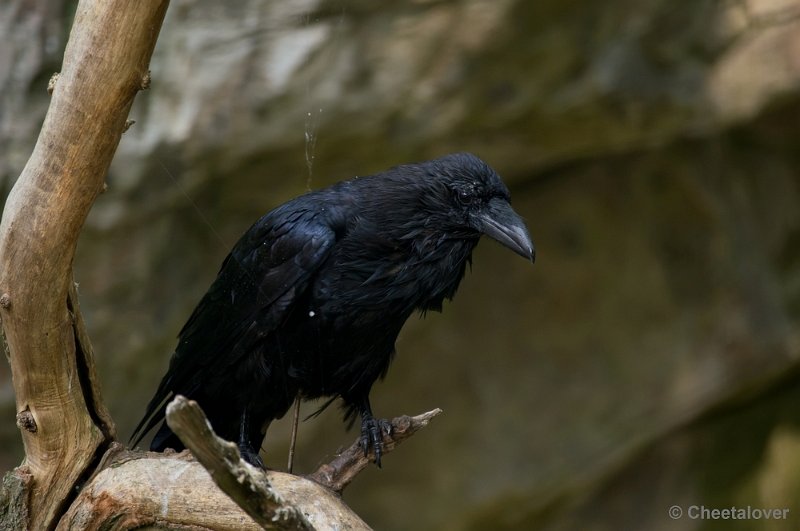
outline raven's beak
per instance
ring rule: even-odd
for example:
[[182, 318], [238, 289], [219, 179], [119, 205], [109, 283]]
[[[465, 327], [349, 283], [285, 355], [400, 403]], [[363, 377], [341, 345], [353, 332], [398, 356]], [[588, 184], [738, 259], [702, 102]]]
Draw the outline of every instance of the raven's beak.
[[535, 250], [523, 220], [511, 207], [508, 202], [500, 198], [492, 198], [487, 206], [477, 217], [481, 232], [494, 239], [521, 256], [535, 262]]

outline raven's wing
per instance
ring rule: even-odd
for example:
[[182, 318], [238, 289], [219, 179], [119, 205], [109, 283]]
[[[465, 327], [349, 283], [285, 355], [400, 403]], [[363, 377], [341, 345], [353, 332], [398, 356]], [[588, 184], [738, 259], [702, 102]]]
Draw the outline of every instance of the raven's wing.
[[205, 379], [236, 363], [242, 355], [248, 351], [247, 347], [278, 327], [294, 302], [309, 286], [311, 278], [327, 258], [336, 239], [335, 231], [313, 209], [294, 207], [290, 202], [261, 218], [244, 234], [224, 261], [216, 279], [193, 312], [179, 334], [179, 342], [168, 369], [131, 438], [133, 447], [157, 424], [163, 420], [167, 401], [175, 394], [192, 394]]

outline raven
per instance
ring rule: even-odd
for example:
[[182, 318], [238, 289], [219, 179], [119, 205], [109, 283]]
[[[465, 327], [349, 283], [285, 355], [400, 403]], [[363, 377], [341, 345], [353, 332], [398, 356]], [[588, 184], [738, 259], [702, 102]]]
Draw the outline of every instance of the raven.
[[379, 174], [348, 180], [295, 198], [266, 214], [247, 230], [224, 261], [217, 277], [183, 327], [168, 369], [132, 437], [134, 446], [161, 421], [150, 450], [183, 449], [183, 445], [163, 420], [167, 402], [178, 393], [197, 401], [220, 437], [236, 441], [245, 460], [263, 468], [259, 450], [270, 422], [283, 416], [297, 397], [304, 399], [330, 398], [321, 409], [341, 397], [347, 422], [361, 417], [361, 445], [366, 454], [371, 447], [380, 467], [384, 421], [374, 418], [368, 395], [375, 380], [384, 377], [395, 352], [395, 340], [408, 317], [416, 311], [441, 310], [443, 301], [453, 297], [482, 233], [531, 261], [535, 258], [534, 248], [523, 221], [511, 208], [508, 189], [490, 166], [472, 154], [458, 153], [427, 162], [397, 166]]

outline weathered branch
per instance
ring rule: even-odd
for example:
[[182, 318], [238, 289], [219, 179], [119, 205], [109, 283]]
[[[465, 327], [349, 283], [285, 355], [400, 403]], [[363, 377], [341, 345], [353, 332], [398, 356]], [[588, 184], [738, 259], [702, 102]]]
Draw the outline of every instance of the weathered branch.
[[[375, 458], [372, 451], [366, 456], [363, 451], [358, 440], [329, 463], [321, 465], [315, 472], [306, 477], [340, 494], [349, 483]], [[406, 416], [396, 417], [390, 421], [392, 428], [391, 433], [383, 433], [384, 455], [390, 452], [399, 444], [427, 425], [432, 418], [440, 414], [442, 410], [438, 408], [414, 417]]]
[[8, 347], [25, 454], [25, 468], [32, 478], [26, 498], [29, 529], [51, 529], [73, 495], [74, 488], [91, 470], [114, 436], [113, 424], [98, 397], [91, 351], [72, 289], [72, 264], [78, 235], [91, 206], [100, 191], [135, 95], [140, 90], [168, 1], [121, 0], [113, 2], [82, 0], [77, 8], [60, 75], [52, 88], [52, 100], [32, 155], [8, 197], [0, 225], [0, 314]]
[[[262, 472], [242, 460], [236, 445], [216, 436], [201, 409], [194, 401], [178, 396], [167, 407], [167, 423], [207, 470], [220, 488], [255, 520], [265, 527], [300, 529], [325, 529], [338, 526], [353, 529], [370, 529], [343, 504], [339, 496], [352, 479], [374, 459], [374, 454], [364, 455], [358, 440], [332, 461], [305, 478], [275, 471]], [[383, 434], [385, 453], [390, 452], [400, 443], [428, 424], [441, 410], [437, 409], [415, 417], [403, 416], [391, 420], [392, 432]]]
[[168, 425], [207, 470], [218, 486], [255, 520], [264, 527], [307, 530], [313, 528], [303, 514], [293, 507], [286, 504], [285, 500], [273, 489], [266, 475], [242, 459], [235, 444], [224, 440], [216, 436], [204, 414], [196, 402], [189, 400], [182, 396], [177, 396], [167, 407], [166, 417]]
[[216, 486], [205, 469], [187, 452], [166, 454], [129, 452], [116, 443], [108, 453], [105, 467], [85, 485], [65, 516], [60, 521], [56, 531], [119, 531], [151, 527], [159, 529], [213, 529], [217, 531], [257, 531], [262, 529]]

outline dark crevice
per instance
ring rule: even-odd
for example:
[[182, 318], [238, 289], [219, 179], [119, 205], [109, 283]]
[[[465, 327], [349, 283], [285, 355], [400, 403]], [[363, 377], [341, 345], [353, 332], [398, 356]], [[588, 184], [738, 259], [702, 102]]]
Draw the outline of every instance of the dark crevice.
[[101, 417], [98, 413], [95, 407], [96, 401], [90, 376], [90, 372], [86, 360], [86, 353], [82, 346], [79, 332], [75, 326], [77, 315], [70, 296], [68, 294], [67, 301], [67, 306], [73, 321], [73, 335], [75, 342], [75, 353], [78, 376], [87, 410], [93, 422], [101, 431], [104, 437], [105, 446], [108, 446], [113, 440], [111, 433], [111, 429]]
[[75, 343], [75, 356], [77, 372], [87, 411], [93, 423], [101, 431], [103, 438], [95, 450], [94, 454], [81, 474], [77, 478], [73, 487], [58, 509], [57, 514], [48, 530], [53, 531], [75, 501], [83, 486], [99, 469], [105, 455], [114, 441], [110, 428], [102, 419], [95, 408], [96, 404], [90, 377], [90, 372], [86, 360], [86, 353], [82, 346], [79, 333], [75, 325], [76, 319], [76, 310], [73, 305], [70, 295], [67, 296], [67, 305], [73, 324], [73, 335]]

